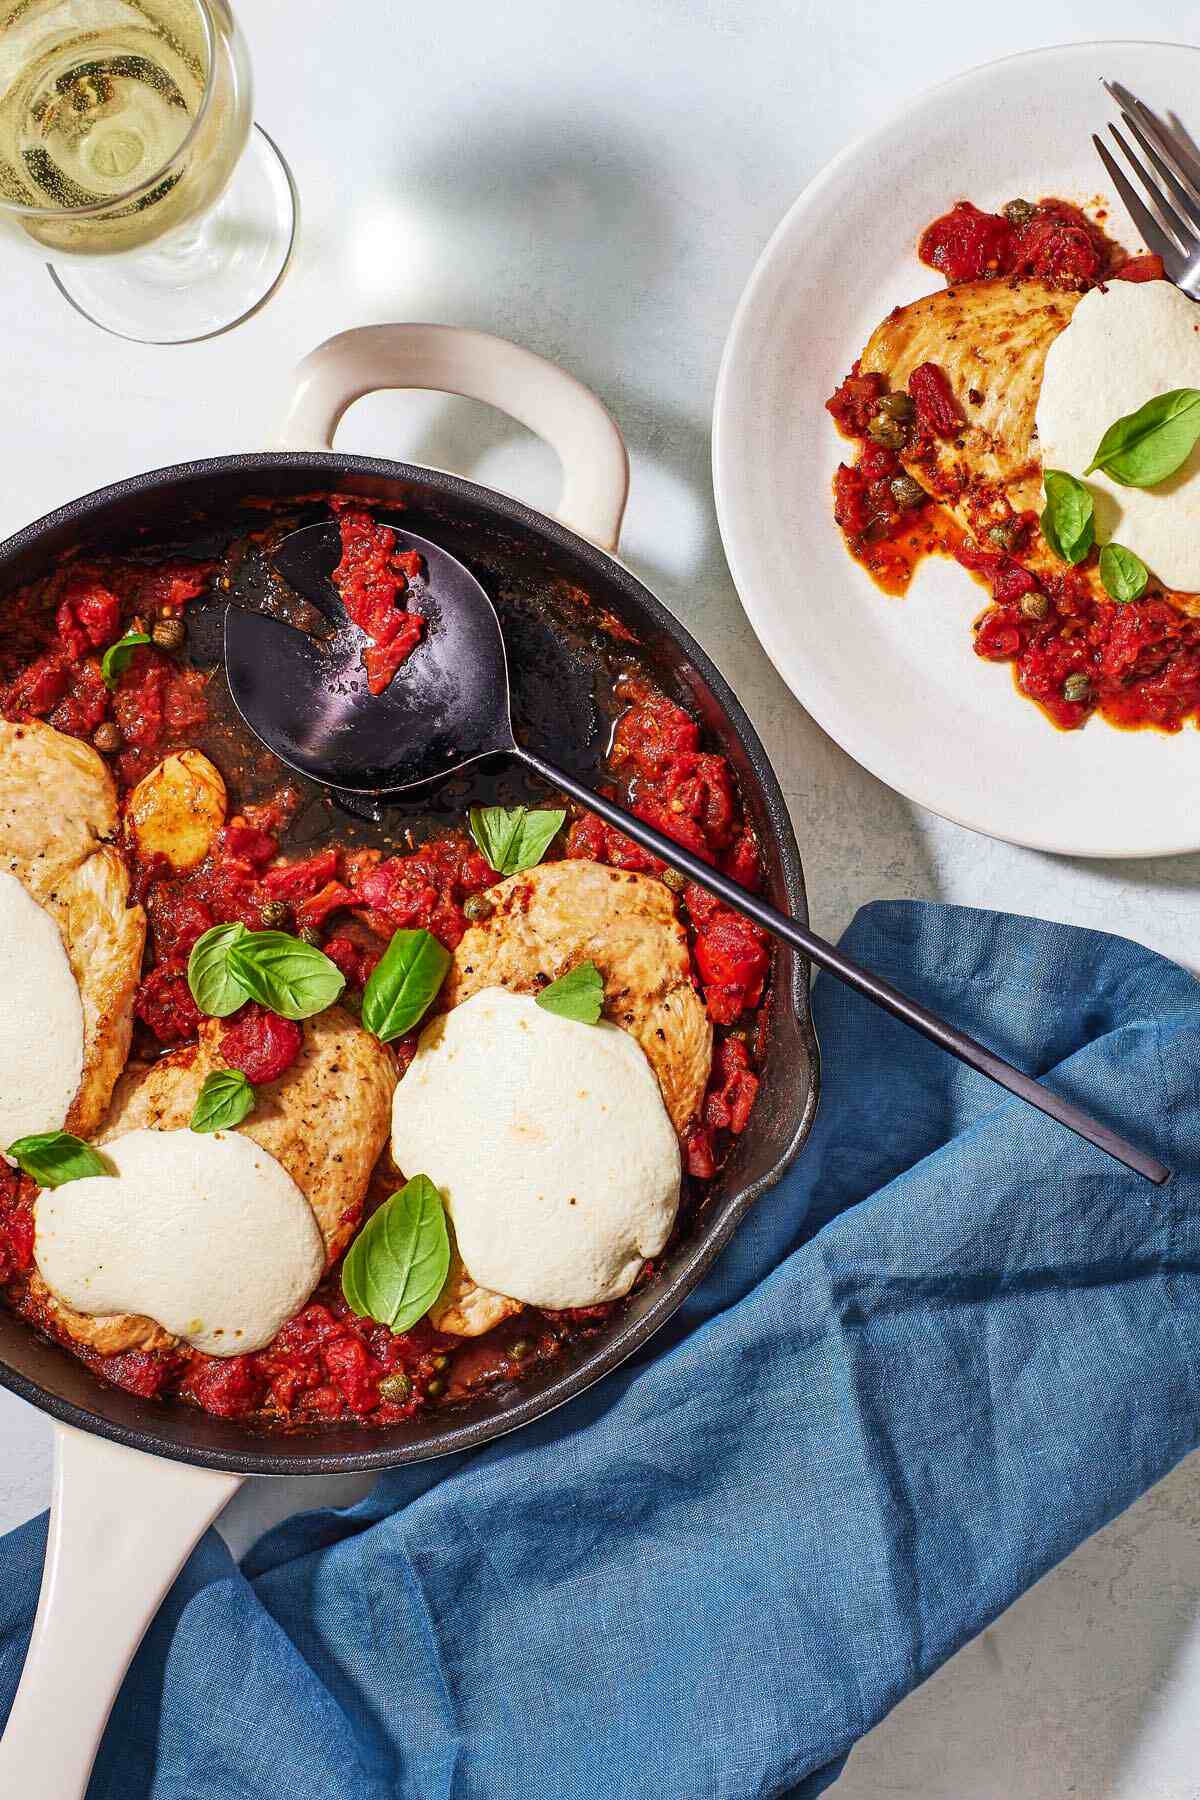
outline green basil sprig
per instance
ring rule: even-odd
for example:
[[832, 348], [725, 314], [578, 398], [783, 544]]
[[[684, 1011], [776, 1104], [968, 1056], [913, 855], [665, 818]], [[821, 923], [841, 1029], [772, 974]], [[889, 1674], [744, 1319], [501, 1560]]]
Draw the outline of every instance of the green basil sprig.
[[198, 1008], [210, 1017], [227, 1017], [252, 998], [284, 1018], [302, 1020], [322, 1011], [337, 999], [345, 986], [345, 976], [323, 952], [291, 934], [277, 931], [248, 932], [240, 921], [216, 926], [200, 936], [188, 959], [188, 984]]
[[112, 1176], [114, 1172], [109, 1163], [86, 1142], [67, 1132], [56, 1131], [26, 1136], [15, 1141], [8, 1148], [8, 1155], [16, 1161], [21, 1170], [45, 1188], [56, 1188], [71, 1181], [96, 1176]]
[[594, 1024], [599, 1020], [603, 1004], [604, 992], [603, 980], [594, 963], [589, 960], [578, 965], [549, 985], [536, 996], [537, 1005], [557, 1015], [588, 1024]]
[[213, 926], [197, 940], [189, 956], [187, 975], [190, 991], [199, 1010], [208, 1016], [222, 1018], [229, 1016], [248, 1001], [249, 993], [230, 970], [229, 953], [233, 945], [247, 936], [247, 929], [241, 921]]
[[1110, 541], [1100, 552], [1099, 570], [1102, 583], [1109, 596], [1118, 603], [1130, 602], [1142, 597], [1149, 580], [1149, 572], [1139, 557], [1122, 545]]
[[1115, 421], [1104, 434], [1085, 475], [1099, 469], [1120, 485], [1142, 488], [1153, 487], [1166, 480], [1182, 466], [1200, 438], [1200, 389], [1182, 388], [1154, 396], [1138, 410]]
[[363, 993], [362, 1022], [380, 1041], [388, 1042], [413, 1028], [425, 1014], [441, 987], [452, 958], [444, 947], [427, 929], [395, 931], [384, 955], [370, 976]]
[[554, 837], [565, 821], [565, 811], [552, 809], [530, 809], [524, 806], [511, 809], [498, 807], [470, 808], [469, 825], [472, 838], [491, 866], [502, 875], [516, 874], [540, 863]]
[[241, 1070], [213, 1070], [205, 1077], [189, 1122], [189, 1129], [200, 1134], [223, 1130], [232, 1130], [253, 1112], [256, 1101], [255, 1089]]
[[342, 1290], [354, 1313], [374, 1319], [398, 1333], [407, 1330], [428, 1312], [445, 1283], [450, 1261], [449, 1231], [440, 1192], [423, 1173], [412, 1178], [374, 1213], [350, 1246], [342, 1266]]
[[286, 932], [269, 930], [249, 933], [232, 941], [227, 952], [228, 974], [243, 987], [249, 997], [285, 1019], [302, 1020], [321, 1012], [338, 999], [345, 986], [345, 975], [321, 950]]
[[1043, 478], [1047, 501], [1040, 520], [1043, 534], [1051, 550], [1062, 560], [1072, 565], [1083, 562], [1094, 542], [1094, 506], [1092, 496], [1083, 483], [1064, 471], [1046, 469]]
[[110, 689], [115, 687], [119, 678], [127, 669], [135, 648], [151, 643], [151, 638], [144, 632], [130, 630], [104, 652], [101, 662], [101, 672], [104, 682]]

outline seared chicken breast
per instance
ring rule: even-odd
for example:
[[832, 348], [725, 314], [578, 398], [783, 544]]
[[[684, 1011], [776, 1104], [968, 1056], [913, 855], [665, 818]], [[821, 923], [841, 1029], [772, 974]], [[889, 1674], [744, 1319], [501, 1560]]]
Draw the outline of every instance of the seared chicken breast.
[[[605, 980], [605, 1018], [627, 1030], [641, 1046], [659, 1083], [666, 1109], [681, 1138], [700, 1107], [712, 1065], [712, 1026], [693, 981], [687, 940], [671, 891], [658, 879], [580, 859], [547, 863], [510, 878], [486, 892], [495, 910], [488, 919], [468, 930], [456, 951], [442, 996], [450, 1008], [489, 986], [535, 993], [581, 962], [592, 960]], [[517, 1302], [478, 1286], [455, 1254], [447, 1282], [430, 1315], [435, 1327], [453, 1335], [478, 1336], [520, 1309]]]
[[[945, 373], [965, 423], [960, 434], [933, 440], [931, 455], [916, 457], [898, 451], [905, 468], [979, 540], [1013, 513], [1043, 510], [1042, 462], [1036, 429], [1036, 416], [1048, 349], [1067, 325], [1084, 295], [1056, 290], [1032, 279], [1014, 283], [987, 279], [948, 287], [894, 310], [874, 331], [859, 362], [863, 372], [883, 374], [892, 392], [905, 390], [914, 369], [928, 361]], [[1063, 567], [1038, 532], [1020, 557], [1031, 571], [1060, 575]], [[1198, 596], [1163, 587], [1165, 596], [1183, 611], [1197, 611]], [[1089, 582], [1097, 598], [1105, 598], [1097, 568], [1077, 570], [1076, 579]]]
[[66, 1119], [67, 1130], [84, 1137], [91, 1135], [105, 1115], [116, 1082], [127, 1060], [146, 926], [143, 908], [129, 903], [130, 882], [125, 863], [112, 841], [119, 827], [116, 785], [101, 757], [88, 745], [45, 724], [0, 722], [0, 867], [13, 875], [57, 924], [81, 998], [84, 1035], [81, 1083]]
[[957, 437], [936, 440], [933, 460], [906, 461], [906, 468], [972, 530], [986, 524], [989, 511], [1004, 516], [1003, 499], [1016, 511], [1041, 508], [1041, 467], [1036, 445], [1035, 417], [1048, 346], [1067, 324], [1082, 295], [1053, 289], [1033, 280], [1015, 283], [987, 280], [945, 288], [892, 311], [872, 335], [860, 360], [863, 373], [882, 373], [893, 391], [905, 390], [914, 368], [931, 361], [943, 370], [966, 422]]
[[[255, 1111], [238, 1129], [274, 1156], [308, 1198], [319, 1224], [330, 1264], [339, 1257], [357, 1228], [372, 1170], [388, 1137], [395, 1068], [391, 1053], [337, 1006], [303, 1023], [304, 1044], [298, 1060], [279, 1080], [258, 1087]], [[204, 1079], [210, 1072], [226, 1067], [218, 1049], [225, 1023], [210, 1018], [202, 1024], [199, 1044], [175, 1051], [151, 1065], [131, 1068], [118, 1086], [99, 1144], [136, 1130], [179, 1130], [187, 1127]], [[73, 1339], [105, 1354], [133, 1348], [163, 1348], [176, 1341], [152, 1320], [131, 1315], [85, 1316], [57, 1303], [35, 1274], [32, 1285]]]
[[449, 1335], [467, 1337], [481, 1336], [506, 1319], [524, 1310], [522, 1303], [483, 1287], [476, 1283], [466, 1270], [456, 1248], [452, 1245], [450, 1266], [445, 1284], [429, 1313], [430, 1321], [434, 1328]]
[[712, 1026], [693, 981], [687, 938], [670, 889], [656, 878], [583, 860], [543, 863], [486, 891], [495, 910], [487, 920], [470, 928], [459, 944], [442, 994], [450, 1008], [487, 986], [535, 993], [583, 961], [593, 961], [605, 981], [604, 1017], [629, 1032], [641, 1046], [658, 1080], [666, 1109], [680, 1137], [700, 1107], [712, 1061]]

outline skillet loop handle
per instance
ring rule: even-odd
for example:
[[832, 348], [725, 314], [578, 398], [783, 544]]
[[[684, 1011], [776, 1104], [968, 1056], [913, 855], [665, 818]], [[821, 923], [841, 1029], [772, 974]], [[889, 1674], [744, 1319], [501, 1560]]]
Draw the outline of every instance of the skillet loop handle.
[[567, 372], [525, 348], [481, 331], [435, 324], [397, 323], [351, 329], [327, 340], [298, 364], [291, 404], [278, 441], [286, 449], [331, 449], [341, 418], [353, 402], [379, 389], [417, 389], [448, 393], [490, 404], [529, 428], [556, 450], [563, 472], [563, 486], [557, 516], [562, 523], [605, 550], [616, 550], [628, 491], [628, 455], [617, 424], [597, 397]]
[[0, 1794], [28, 1800], [84, 1800], [96, 1752], [121, 1681], [151, 1619], [196, 1541], [240, 1485], [240, 1477], [166, 1461], [55, 1423], [56, 1454], [47, 1551], [33, 1633], [18, 1691], [0, 1745]]

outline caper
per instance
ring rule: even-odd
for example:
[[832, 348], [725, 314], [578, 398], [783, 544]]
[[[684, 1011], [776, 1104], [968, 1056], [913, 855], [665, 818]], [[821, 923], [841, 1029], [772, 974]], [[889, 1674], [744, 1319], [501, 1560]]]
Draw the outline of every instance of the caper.
[[172, 651], [181, 649], [185, 642], [187, 634], [185, 624], [181, 616], [167, 615], [160, 618], [154, 625], [150, 634], [153, 642], [159, 648]]
[[495, 910], [494, 903], [481, 893], [476, 893], [468, 896], [464, 902], [463, 909], [465, 917], [472, 922], [480, 922], [492, 916]]
[[875, 443], [891, 449], [897, 449], [903, 446], [906, 435], [903, 427], [899, 421], [890, 417], [885, 413], [880, 412], [875, 415], [868, 424], [868, 434]]
[[997, 523], [988, 528], [987, 537], [993, 544], [1007, 552], [1012, 552], [1020, 539], [1020, 526], [1016, 520], [1006, 520]]
[[111, 754], [121, 749], [123, 741], [121, 732], [117, 725], [110, 721], [104, 721], [95, 730], [92, 741], [94, 746], [98, 751]]
[[1045, 619], [1048, 615], [1050, 610], [1050, 602], [1047, 596], [1036, 590], [1022, 596], [1020, 602], [1020, 610], [1023, 616], [1029, 619], [1040, 621]]
[[442, 1391], [445, 1384], [440, 1378], [435, 1378], [428, 1381], [425, 1386], [425, 1394], [431, 1398], [436, 1398]]
[[664, 884], [672, 891], [676, 893], [682, 892], [686, 884], [686, 878], [678, 871], [672, 868], [664, 868], [661, 878]]
[[1087, 674], [1080, 672], [1068, 676], [1064, 682], [1062, 693], [1067, 702], [1083, 704], [1092, 698], [1092, 684]]
[[511, 1359], [522, 1360], [528, 1355], [532, 1347], [528, 1339], [523, 1338], [516, 1340], [510, 1347], [508, 1353]]
[[407, 1375], [400, 1371], [394, 1371], [381, 1378], [379, 1385], [379, 1392], [382, 1399], [393, 1404], [403, 1404], [411, 1395], [411, 1383]]
[[922, 504], [927, 496], [919, 481], [905, 473], [890, 478], [889, 487], [893, 499], [897, 505], [903, 509], [912, 509]]
[[319, 926], [312, 924], [305, 924], [300, 927], [298, 935], [304, 943], [314, 947], [320, 947], [323, 941], [323, 933]]
[[903, 422], [911, 418], [914, 412], [914, 402], [904, 390], [884, 394], [879, 401], [879, 410], [892, 419]]
[[286, 902], [279, 900], [269, 900], [262, 905], [262, 920], [265, 928], [277, 929], [285, 926], [290, 915], [290, 909]]
[[1003, 210], [1005, 217], [1011, 225], [1018, 228], [1024, 226], [1034, 215], [1037, 209], [1034, 204], [1023, 198], [1017, 198], [1006, 204]]
[[438, 1354], [431, 1358], [431, 1366], [435, 1372], [440, 1373], [447, 1368], [449, 1360], [448, 1356], [444, 1354]]

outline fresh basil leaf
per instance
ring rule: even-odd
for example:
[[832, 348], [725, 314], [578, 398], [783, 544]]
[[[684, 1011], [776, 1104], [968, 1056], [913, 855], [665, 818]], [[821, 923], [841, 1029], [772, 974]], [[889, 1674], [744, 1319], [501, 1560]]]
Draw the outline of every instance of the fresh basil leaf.
[[564, 1017], [588, 1024], [595, 1024], [600, 1017], [604, 995], [603, 979], [593, 962], [589, 960], [575, 967], [536, 995], [536, 1003], [546, 1010]]
[[424, 1015], [439, 991], [451, 961], [450, 955], [435, 936], [423, 929], [395, 931], [384, 955], [370, 976], [363, 993], [362, 1024], [381, 1041], [388, 1042], [414, 1027]]
[[233, 941], [227, 953], [229, 975], [244, 988], [247, 995], [285, 1019], [302, 1020], [319, 1013], [336, 1001], [345, 986], [345, 976], [323, 951], [284, 931], [248, 932]]
[[1105, 590], [1115, 602], [1124, 603], [1136, 600], [1145, 592], [1150, 573], [1137, 555], [1120, 544], [1109, 542], [1101, 551], [1099, 562], [1100, 577]]
[[96, 1176], [113, 1176], [112, 1167], [89, 1144], [67, 1132], [58, 1131], [22, 1137], [9, 1146], [7, 1154], [16, 1161], [21, 1170], [45, 1188], [55, 1188], [75, 1180]]
[[1183, 388], [1156, 395], [1134, 413], [1119, 418], [1104, 434], [1085, 475], [1099, 469], [1120, 485], [1142, 488], [1153, 487], [1167, 479], [1182, 466], [1200, 438], [1200, 389]]
[[199, 1133], [233, 1129], [253, 1112], [256, 1101], [255, 1089], [241, 1070], [213, 1070], [205, 1078], [189, 1122], [189, 1130]]
[[342, 1266], [342, 1286], [345, 1299], [356, 1314], [375, 1319], [397, 1333], [407, 1330], [428, 1312], [445, 1283], [450, 1261], [449, 1233], [441, 1194], [423, 1173], [412, 1178], [374, 1213], [349, 1247]]
[[103, 680], [110, 689], [115, 688], [118, 678], [126, 671], [136, 647], [149, 644], [152, 640], [145, 632], [130, 630], [104, 652], [101, 662], [101, 672]]
[[470, 808], [469, 827], [474, 841], [491, 866], [503, 875], [517, 874], [540, 863], [554, 837], [565, 822], [566, 814], [562, 809], [532, 809], [522, 806], [512, 809], [498, 807]]
[[1054, 554], [1067, 563], [1075, 565], [1083, 561], [1094, 542], [1094, 508], [1092, 496], [1084, 484], [1066, 472], [1046, 469], [1043, 478], [1047, 502], [1040, 519], [1043, 535]]
[[190, 991], [199, 1010], [208, 1016], [222, 1018], [229, 1016], [250, 999], [249, 991], [234, 974], [229, 966], [232, 947], [247, 936], [246, 926], [240, 921], [213, 926], [197, 940], [189, 956], [187, 975]]

